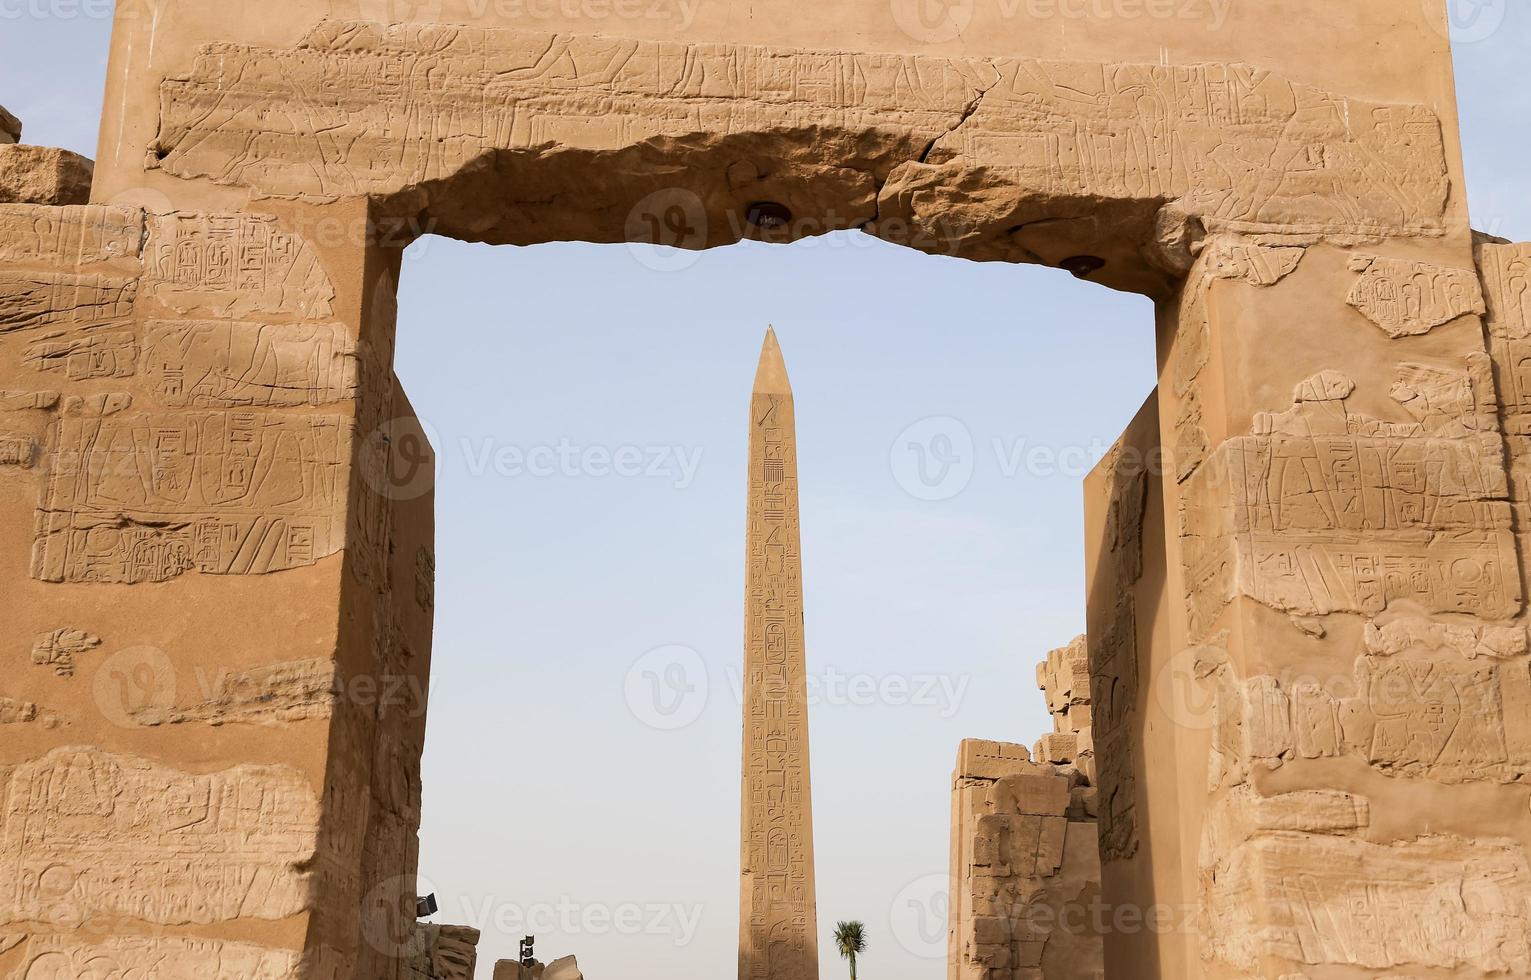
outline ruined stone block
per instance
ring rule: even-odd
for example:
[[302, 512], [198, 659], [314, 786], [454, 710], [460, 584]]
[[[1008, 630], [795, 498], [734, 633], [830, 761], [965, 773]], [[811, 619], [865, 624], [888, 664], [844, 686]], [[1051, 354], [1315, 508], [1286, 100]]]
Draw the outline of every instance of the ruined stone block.
[[22, 121], [0, 105], [0, 144], [15, 144], [20, 142], [23, 126]]
[[0, 143], [0, 204], [71, 205], [84, 205], [89, 202], [93, 173], [92, 161], [69, 151], [55, 148]]

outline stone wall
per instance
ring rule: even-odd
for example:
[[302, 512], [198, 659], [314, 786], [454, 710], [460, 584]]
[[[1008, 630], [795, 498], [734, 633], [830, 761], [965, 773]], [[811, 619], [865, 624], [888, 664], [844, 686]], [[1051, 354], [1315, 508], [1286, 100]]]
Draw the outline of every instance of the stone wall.
[[[0, 562], [15, 669], [0, 688], [0, 772], [7, 807], [0, 856], [16, 887], [0, 893], [0, 975], [158, 969], [173, 975], [398, 980], [408, 963], [431, 604], [430, 454], [392, 370], [400, 250], [425, 231], [490, 242], [651, 241], [691, 248], [855, 228], [942, 255], [1054, 265], [1155, 300], [1160, 389], [1087, 489], [1089, 738], [1072, 746], [1099, 781], [1098, 824], [1069, 819], [1074, 776], [1008, 751], [958, 763], [956, 893], [972, 970], [1048, 971], [1073, 936], [1013, 925], [1006, 909], [1031, 888], [1072, 890], [1067, 839], [1099, 831], [1102, 894], [1112, 908], [1171, 907], [1173, 928], [1106, 935], [1112, 980], [1494, 976], [1530, 973], [1525, 620], [1525, 248], [1473, 240], [1467, 216], [1444, 0], [1281, 0], [1241, 5], [1213, 29], [1168, 18], [1002, 16], [1003, 5], [954, 5], [933, 23], [900, 0], [847, 0], [805, 17], [801, 0], [718, 0], [685, 22], [599, 30], [562, 12], [535, 24], [461, 0], [418, 3], [162, 0], [153, 19], [119, 4], [92, 204], [77, 207], [82, 189], [0, 125], [7, 205], [0, 206]], [[748, 220], [762, 201], [792, 215], [782, 229]], [[1159, 468], [1122, 465], [1141, 447], [1165, 450]]]
[[962, 743], [953, 775], [951, 897], [947, 974], [950, 980], [1101, 980], [1102, 944], [1091, 917], [1099, 898], [1099, 863], [1093, 792], [1080, 771], [1071, 764], [1033, 762], [1025, 746], [969, 739]]

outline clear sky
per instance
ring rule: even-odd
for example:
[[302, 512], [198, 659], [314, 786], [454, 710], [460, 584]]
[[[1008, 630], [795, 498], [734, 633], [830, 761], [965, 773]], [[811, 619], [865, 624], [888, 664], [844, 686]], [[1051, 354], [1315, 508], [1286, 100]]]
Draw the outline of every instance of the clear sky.
[[[1154, 384], [1150, 305], [1043, 269], [974, 264], [905, 252], [852, 234], [779, 247], [745, 245], [686, 257], [582, 244], [499, 250], [426, 238], [411, 251], [404, 279], [398, 369], [440, 452], [436, 667], [426, 759], [422, 873], [443, 904], [438, 919], [483, 927], [483, 975], [532, 931], [543, 959], [574, 952], [593, 980], [725, 978], [735, 971], [746, 406], [762, 333], [775, 324], [797, 389], [820, 927], [825, 977], [841, 975], [827, 937], [836, 919], [864, 919], [872, 941], [861, 974], [881, 980], [929, 980], [943, 971], [949, 775], [961, 737], [1030, 741], [1050, 727], [1033, 678], [1036, 660], [1083, 629], [1081, 476], [1132, 416]], [[1457, 39], [1459, 82], [1474, 225], [1507, 238], [1531, 239], [1526, 173], [1531, 90], [1519, 83], [1531, 41], [1531, 8], [1501, 0], [1461, 0], [1487, 17]], [[93, 153], [110, 23], [67, 5], [0, 0], [0, 102], [25, 120], [27, 140]]]

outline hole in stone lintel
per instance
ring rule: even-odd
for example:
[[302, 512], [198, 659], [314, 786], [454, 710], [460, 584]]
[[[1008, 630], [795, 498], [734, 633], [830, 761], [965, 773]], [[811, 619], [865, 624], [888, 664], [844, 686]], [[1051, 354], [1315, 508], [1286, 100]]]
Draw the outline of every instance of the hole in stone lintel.
[[792, 211], [781, 203], [772, 201], [757, 201], [749, 204], [746, 209], [746, 220], [753, 226], [764, 231], [774, 231], [787, 227], [792, 219]]
[[1059, 261], [1059, 267], [1067, 271], [1077, 278], [1086, 280], [1106, 266], [1106, 261], [1098, 256], [1088, 255], [1076, 255]]

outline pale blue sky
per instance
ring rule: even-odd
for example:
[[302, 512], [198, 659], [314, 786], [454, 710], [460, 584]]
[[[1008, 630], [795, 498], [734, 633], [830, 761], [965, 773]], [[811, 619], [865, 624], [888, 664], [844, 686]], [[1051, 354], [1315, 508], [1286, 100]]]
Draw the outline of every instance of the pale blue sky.
[[[620, 245], [490, 249], [428, 239], [412, 250], [404, 277], [399, 371], [441, 452], [436, 671], [427, 759], [423, 867], [449, 919], [484, 927], [485, 969], [533, 930], [544, 958], [574, 952], [593, 980], [731, 976], [737, 933], [738, 800], [745, 410], [761, 333], [776, 324], [798, 396], [810, 672], [822, 695], [812, 715], [820, 923], [827, 977], [842, 971], [826, 940], [836, 918], [865, 919], [873, 942], [861, 973], [882, 980], [923, 980], [940, 975], [944, 925], [935, 893], [947, 872], [948, 775], [961, 737], [1031, 741], [1049, 727], [1032, 675], [1036, 659], [1083, 628], [1080, 472], [1124, 426], [1154, 383], [1148, 302], [1077, 282], [1060, 272], [935, 259], [847, 235], [781, 248], [744, 245], [699, 256], [676, 272]], [[1517, 3], [1497, 32], [1458, 47], [1459, 86], [1474, 224], [1506, 238], [1531, 238], [1525, 171], [1531, 93], [1519, 80], [1531, 42], [1531, 12]], [[93, 17], [34, 16], [14, 0], [0, 0], [0, 102], [25, 119], [27, 140], [93, 153], [110, 23]], [[967, 432], [973, 441], [971, 478], [959, 493], [960, 468], [931, 492], [911, 474], [908, 442]], [[1054, 466], [1040, 455], [1016, 469], [1015, 452], [1067, 450]], [[602, 452], [641, 466], [634, 476], [611, 474]], [[596, 453], [561, 465], [559, 447]]]

